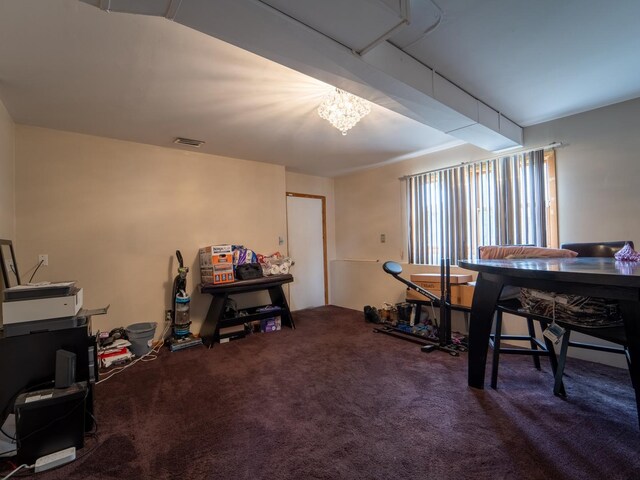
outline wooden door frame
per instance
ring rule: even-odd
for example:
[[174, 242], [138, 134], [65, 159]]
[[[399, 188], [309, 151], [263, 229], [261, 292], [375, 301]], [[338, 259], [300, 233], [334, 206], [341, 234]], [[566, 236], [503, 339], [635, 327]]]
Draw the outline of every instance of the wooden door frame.
[[[325, 305], [329, 305], [328, 294], [328, 277], [327, 254], [326, 216], [326, 197], [321, 195], [306, 194], [286, 191], [286, 196], [289, 197], [308, 198], [321, 200], [322, 206], [322, 223], [323, 257], [324, 294], [324, 301]], [[289, 244], [288, 219], [288, 211], [287, 214], [287, 249]]]

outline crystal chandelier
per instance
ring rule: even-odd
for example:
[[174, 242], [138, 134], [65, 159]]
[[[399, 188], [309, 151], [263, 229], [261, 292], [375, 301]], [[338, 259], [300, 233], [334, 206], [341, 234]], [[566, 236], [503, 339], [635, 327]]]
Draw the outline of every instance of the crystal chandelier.
[[328, 121], [344, 135], [365, 116], [370, 113], [371, 109], [369, 102], [353, 95], [340, 89], [336, 88], [332, 92], [325, 97], [318, 108], [318, 113], [320, 117]]

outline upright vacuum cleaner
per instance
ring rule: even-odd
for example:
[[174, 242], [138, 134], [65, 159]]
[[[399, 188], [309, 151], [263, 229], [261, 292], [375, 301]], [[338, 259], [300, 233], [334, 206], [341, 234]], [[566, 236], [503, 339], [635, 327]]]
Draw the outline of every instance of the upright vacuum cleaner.
[[438, 340], [434, 341], [416, 334], [409, 333], [399, 329], [390, 326], [378, 327], [373, 330], [378, 333], [383, 333], [423, 345], [422, 351], [429, 352], [436, 349], [448, 352], [451, 356], [458, 356], [460, 351], [466, 351], [466, 346], [452, 342], [451, 333], [451, 310], [449, 276], [450, 265], [448, 260], [443, 260], [441, 266], [441, 297], [439, 298], [431, 292], [410, 281], [400, 277], [402, 270], [401, 265], [395, 262], [388, 261], [383, 264], [383, 270], [412, 289], [430, 299], [433, 305], [438, 306], [440, 311], [440, 322], [438, 330]]
[[168, 343], [171, 351], [175, 351], [194, 346], [202, 345], [202, 339], [193, 336], [190, 330], [190, 297], [187, 293], [187, 275], [189, 268], [184, 266], [183, 262], [183, 258], [180, 251], [176, 249], [176, 256], [179, 262], [178, 275], [174, 278], [172, 292], [173, 308], [171, 311], [171, 324], [172, 332]]

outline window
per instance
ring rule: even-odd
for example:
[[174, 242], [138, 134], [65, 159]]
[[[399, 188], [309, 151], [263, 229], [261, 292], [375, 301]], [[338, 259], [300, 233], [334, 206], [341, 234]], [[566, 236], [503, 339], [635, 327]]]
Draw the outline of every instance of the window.
[[527, 244], [557, 247], [557, 230], [555, 194], [555, 156], [553, 151], [537, 150], [415, 175], [407, 178], [407, 191], [409, 246], [409, 262], [419, 264], [440, 264], [441, 258], [449, 258], [453, 264], [457, 264], [459, 260], [476, 257], [478, 246], [485, 245]]

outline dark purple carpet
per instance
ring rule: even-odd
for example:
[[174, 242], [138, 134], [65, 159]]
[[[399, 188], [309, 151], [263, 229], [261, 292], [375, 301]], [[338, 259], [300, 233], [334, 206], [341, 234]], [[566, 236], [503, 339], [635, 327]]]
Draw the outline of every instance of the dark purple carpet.
[[627, 371], [570, 359], [567, 366], [568, 401], [552, 396], [552, 379], [547, 363], [537, 372], [528, 357], [502, 356], [498, 391], [467, 388], [467, 357], [454, 358], [442, 352], [422, 353], [417, 345], [372, 332], [361, 312], [335, 307], [325, 307], [295, 313], [297, 329], [257, 335], [209, 349], [199, 348], [172, 353], [164, 349], [156, 362], [140, 363], [96, 387], [96, 409], [99, 428], [97, 440], [87, 439], [86, 447], [78, 452], [80, 459], [57, 470], [37, 476], [41, 479], [488, 479], [640, 479], [640, 436], [633, 392]]

